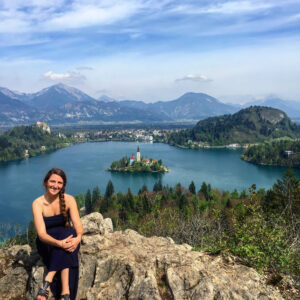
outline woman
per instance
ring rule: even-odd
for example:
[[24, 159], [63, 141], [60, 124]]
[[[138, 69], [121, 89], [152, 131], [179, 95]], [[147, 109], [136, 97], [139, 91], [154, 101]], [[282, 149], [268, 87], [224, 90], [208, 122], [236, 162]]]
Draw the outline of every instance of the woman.
[[[39, 290], [37, 296], [37, 300], [47, 300], [49, 293], [49, 288], [56, 299], [68, 299], [75, 300], [78, 286], [78, 253], [83, 230], [76, 202], [72, 196], [64, 193], [67, 180], [65, 173], [61, 170], [57, 168], [52, 168], [46, 175], [43, 183], [46, 190], [46, 193], [35, 200], [32, 205], [33, 216], [35, 227], [37, 231], [37, 249], [48, 269], [48, 273], [45, 277], [43, 285]], [[71, 220], [75, 230], [70, 226], [69, 219]]]

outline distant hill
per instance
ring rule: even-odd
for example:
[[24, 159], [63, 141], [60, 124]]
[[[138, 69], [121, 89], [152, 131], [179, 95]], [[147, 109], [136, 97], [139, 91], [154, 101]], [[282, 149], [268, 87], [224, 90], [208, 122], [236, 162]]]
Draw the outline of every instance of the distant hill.
[[226, 145], [234, 143], [239, 143], [241, 144], [262, 142], [269, 139], [282, 137], [286, 136], [294, 139], [300, 135], [300, 127], [291, 121], [283, 111], [274, 108], [255, 106], [253, 106], [242, 110], [232, 115], [226, 115], [208, 118], [204, 120], [199, 121], [194, 128], [181, 131], [170, 135], [169, 140], [171, 144], [188, 146], [192, 143], [201, 143], [211, 145]]
[[160, 101], [148, 104], [142, 101], [125, 100], [119, 102], [121, 106], [126, 106], [138, 108], [146, 110], [147, 109], [157, 113], [158, 112], [165, 114], [169, 118], [173, 120], [182, 121], [187, 120], [191, 121], [192, 120], [196, 121], [212, 116], [216, 116], [224, 114], [236, 112], [239, 109], [231, 105], [225, 104], [213, 97], [203, 93], [197, 93], [189, 92], [174, 100], [168, 101]]
[[216, 116], [235, 112], [238, 110], [234, 107], [220, 102], [220, 101], [213, 97], [203, 93], [194, 93], [190, 92], [185, 94], [177, 99], [170, 101], [162, 102], [164, 101], [157, 102], [151, 105], [152, 109], [158, 110], [167, 114], [170, 118], [180, 120], [197, 120], [206, 118], [212, 116]]
[[283, 100], [283, 99], [276, 97], [270, 97], [263, 100], [260, 100], [249, 102], [243, 105], [244, 108], [252, 106], [262, 106], [271, 107], [279, 109], [283, 111], [291, 118], [293, 118], [300, 119], [300, 102]]
[[36, 155], [45, 151], [53, 150], [59, 148], [66, 146], [67, 139], [61, 138], [56, 135], [51, 133], [51, 134], [34, 125], [29, 126], [19, 126], [12, 129], [6, 132], [2, 135], [0, 135], [0, 161], [6, 161], [19, 159], [24, 158], [26, 152], [28, 157]]

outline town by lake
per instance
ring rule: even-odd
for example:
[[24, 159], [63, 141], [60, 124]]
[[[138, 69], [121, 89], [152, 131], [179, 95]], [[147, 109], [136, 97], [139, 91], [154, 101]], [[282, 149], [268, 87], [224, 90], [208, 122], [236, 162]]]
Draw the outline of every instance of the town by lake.
[[[42, 181], [45, 174], [51, 167], [58, 167], [64, 169], [68, 177], [67, 192], [73, 195], [84, 193], [98, 185], [103, 194], [110, 178], [114, 184], [115, 192], [121, 191], [126, 192], [129, 186], [135, 194], [145, 183], [149, 190], [153, 188], [154, 183], [161, 179], [163, 184], [173, 186], [179, 182], [187, 188], [191, 181], [195, 181], [196, 189], [199, 190], [203, 181], [210, 183], [213, 188], [231, 191], [235, 188], [240, 191], [247, 189], [254, 183], [259, 188], [269, 189], [282, 175], [287, 168], [268, 166], [261, 166], [248, 163], [240, 159], [241, 150], [225, 149], [205, 149], [197, 150], [176, 148], [166, 144], [160, 143], [113, 142], [99, 142], [95, 143], [80, 143], [43, 155], [17, 161], [8, 162], [0, 164], [0, 222], [5, 223], [12, 222], [26, 225], [31, 219], [31, 204], [34, 199], [43, 193]], [[121, 157], [135, 155], [139, 145], [142, 157], [160, 159], [169, 168], [169, 172], [164, 174], [152, 173], [112, 173], [104, 170], [110, 167], [112, 161], [117, 160]], [[294, 170], [297, 177], [300, 177], [300, 170]]]

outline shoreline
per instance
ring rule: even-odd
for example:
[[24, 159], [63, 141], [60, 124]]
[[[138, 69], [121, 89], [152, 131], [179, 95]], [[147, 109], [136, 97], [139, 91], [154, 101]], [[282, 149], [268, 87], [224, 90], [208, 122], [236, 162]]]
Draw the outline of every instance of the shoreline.
[[254, 162], [247, 158], [242, 155], [241, 154], [241, 159], [246, 162], [256, 165], [264, 166], [281, 167], [289, 168], [300, 169], [300, 166], [291, 166], [279, 164], [270, 164], [262, 162]]
[[164, 173], [169, 172], [169, 168], [167, 171], [161, 171], [163, 170], [157, 171], [145, 171], [141, 170], [137, 171], [125, 170], [119, 170], [109, 169], [104, 170], [108, 172], [124, 173]]

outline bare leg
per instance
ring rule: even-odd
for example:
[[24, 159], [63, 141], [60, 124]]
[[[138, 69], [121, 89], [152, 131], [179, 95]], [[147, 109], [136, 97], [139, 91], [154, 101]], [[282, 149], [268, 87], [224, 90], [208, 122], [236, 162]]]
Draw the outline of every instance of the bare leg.
[[[56, 273], [56, 271], [52, 271], [48, 272], [48, 273], [45, 278], [45, 281], [53, 282], [52, 281]], [[40, 300], [45, 300], [47, 299], [43, 296], [38, 296], [37, 299]], [[50, 289], [49, 287], [48, 290]]]
[[63, 295], [66, 294], [70, 294], [69, 283], [69, 268], [68, 268], [61, 270], [61, 276], [62, 290], [61, 294]]

